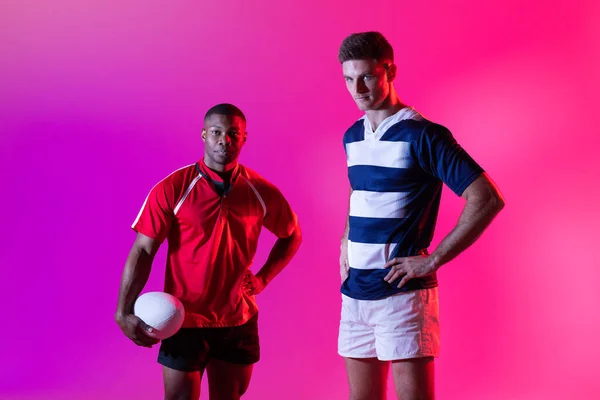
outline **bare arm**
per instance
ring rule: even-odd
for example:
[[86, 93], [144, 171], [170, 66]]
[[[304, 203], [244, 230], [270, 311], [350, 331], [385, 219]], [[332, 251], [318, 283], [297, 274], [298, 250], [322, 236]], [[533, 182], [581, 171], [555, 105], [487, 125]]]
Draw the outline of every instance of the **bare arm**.
[[452, 230], [441, 242], [433, 253], [428, 257], [401, 257], [390, 260], [385, 267], [393, 267], [384, 279], [391, 283], [403, 275], [403, 278], [398, 286], [402, 286], [410, 279], [431, 274], [465, 250], [477, 240], [504, 206], [504, 200], [497, 187], [485, 172], [468, 186], [461, 196], [467, 201], [456, 225]]
[[349, 228], [350, 200], [353, 190], [351, 187], [350, 189], [348, 207], [346, 222], [344, 233], [341, 240], [340, 257], [340, 272], [342, 283], [347, 279], [349, 269], [348, 254], [348, 246]]
[[292, 234], [287, 238], [279, 238], [274, 245], [265, 264], [256, 275], [260, 279], [265, 282], [265, 286], [272, 281], [275, 276], [288, 264], [296, 253], [302, 241], [302, 235], [299, 225], [296, 226]]
[[267, 261], [253, 278], [251, 274], [247, 274], [244, 284], [249, 294], [259, 294], [289, 263], [297, 251], [302, 241], [302, 236], [300, 228], [297, 223], [292, 235], [286, 238], [278, 238], [270, 252]]
[[436, 249], [431, 255], [431, 261], [436, 270], [454, 258], [465, 250], [477, 240], [504, 206], [504, 199], [496, 186], [485, 172], [471, 184], [467, 188], [462, 195], [466, 202], [465, 206], [454, 229], [443, 239]]
[[147, 281], [150, 274], [152, 262], [160, 244], [145, 235], [138, 233], [125, 264], [120, 287], [119, 296], [115, 319], [125, 334], [138, 345], [149, 347], [157, 341], [142, 334], [145, 332], [150, 332], [153, 330], [132, 314], [135, 301], [141, 292]]

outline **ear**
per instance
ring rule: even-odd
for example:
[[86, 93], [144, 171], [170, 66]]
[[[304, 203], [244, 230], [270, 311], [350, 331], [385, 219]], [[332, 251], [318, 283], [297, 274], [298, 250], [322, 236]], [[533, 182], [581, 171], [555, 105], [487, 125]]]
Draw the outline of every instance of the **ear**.
[[206, 131], [203, 127], [201, 135], [203, 142], [205, 142], [206, 138]]
[[244, 133], [243, 143], [246, 143], [247, 137], [247, 132]]
[[396, 76], [397, 70], [397, 66], [393, 63], [388, 67], [387, 72], [387, 74], [388, 82], [393, 82]]

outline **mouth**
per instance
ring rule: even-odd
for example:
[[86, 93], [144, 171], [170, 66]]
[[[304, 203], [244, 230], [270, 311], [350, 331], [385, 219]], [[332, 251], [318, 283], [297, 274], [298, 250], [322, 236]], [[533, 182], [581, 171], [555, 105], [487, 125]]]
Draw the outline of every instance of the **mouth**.
[[355, 97], [356, 102], [357, 101], [361, 101], [362, 102], [367, 101], [369, 100], [369, 96], [358, 96], [360, 97]]
[[219, 149], [214, 151], [215, 154], [223, 156], [227, 156], [231, 154], [231, 152], [225, 149]]

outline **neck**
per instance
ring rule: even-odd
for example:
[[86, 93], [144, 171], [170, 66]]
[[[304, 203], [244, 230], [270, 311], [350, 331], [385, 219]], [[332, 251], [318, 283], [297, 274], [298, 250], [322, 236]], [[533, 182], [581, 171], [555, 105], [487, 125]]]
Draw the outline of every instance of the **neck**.
[[220, 164], [212, 162], [209, 157], [204, 157], [204, 162], [208, 168], [214, 172], [222, 178], [230, 177], [234, 169], [238, 165], [237, 160], [231, 162], [227, 164]]
[[394, 86], [390, 84], [390, 92], [388, 97], [383, 101], [381, 105], [378, 109], [370, 110], [366, 111], [366, 116], [370, 123], [373, 130], [376, 130], [379, 125], [387, 118], [392, 115], [393, 115], [402, 109], [406, 107], [406, 105], [402, 103], [398, 97], [396, 92]]

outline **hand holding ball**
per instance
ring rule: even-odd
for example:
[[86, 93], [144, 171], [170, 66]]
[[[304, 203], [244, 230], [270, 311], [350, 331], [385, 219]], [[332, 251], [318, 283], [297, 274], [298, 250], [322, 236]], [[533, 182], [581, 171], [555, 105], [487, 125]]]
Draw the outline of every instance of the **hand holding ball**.
[[152, 331], [147, 333], [147, 335], [160, 340], [163, 340], [175, 334], [182, 326], [185, 314], [183, 305], [179, 299], [165, 292], [147, 292], [140, 296], [136, 301], [134, 305], [134, 315], [141, 319], [144, 323], [153, 328]]

